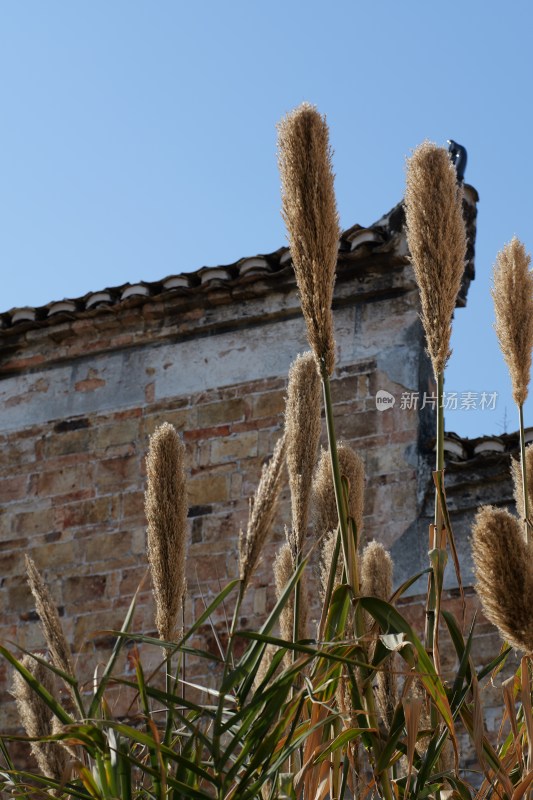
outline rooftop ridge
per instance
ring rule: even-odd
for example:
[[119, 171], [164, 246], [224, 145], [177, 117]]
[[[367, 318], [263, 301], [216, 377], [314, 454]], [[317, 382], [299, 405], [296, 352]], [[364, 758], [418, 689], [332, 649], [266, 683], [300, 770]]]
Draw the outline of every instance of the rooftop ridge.
[[[290, 248], [282, 247], [271, 253], [244, 257], [230, 264], [209, 267], [204, 266], [187, 273], [172, 274], [159, 280], [123, 284], [89, 292], [80, 297], [54, 300], [44, 305], [16, 307], [0, 313], [0, 335], [21, 328], [28, 329], [58, 322], [64, 319], [74, 319], [88, 312], [96, 312], [118, 306], [127, 301], [134, 301], [140, 304], [168, 293], [186, 295], [202, 294], [225, 287], [233, 288], [261, 278], [266, 279], [285, 272], [291, 265]], [[339, 240], [339, 259], [350, 257], [352, 261], [394, 249], [397, 255], [408, 260], [408, 251], [404, 229], [405, 215], [402, 201], [368, 228], [355, 224], [344, 231]], [[467, 185], [465, 189], [465, 220], [469, 233], [469, 249], [463, 284], [458, 300], [458, 305], [464, 306], [469, 283], [474, 277], [474, 251], [477, 190]]]
[[[485, 456], [506, 457], [519, 452], [519, 430], [509, 433], [482, 435], [474, 438], [462, 437], [451, 431], [444, 434], [444, 442], [445, 457], [448, 466], [464, 464]], [[525, 428], [525, 439], [526, 445], [533, 442], [533, 427]]]

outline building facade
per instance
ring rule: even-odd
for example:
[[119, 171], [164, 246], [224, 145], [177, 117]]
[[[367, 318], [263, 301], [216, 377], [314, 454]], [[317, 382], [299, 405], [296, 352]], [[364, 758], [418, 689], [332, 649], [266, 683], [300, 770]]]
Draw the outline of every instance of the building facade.
[[[281, 433], [288, 368], [298, 353], [308, 349], [289, 252], [284, 247], [273, 254], [244, 259], [227, 267], [207, 268], [155, 282], [111, 288], [36, 309], [16, 309], [0, 315], [0, 638], [34, 650], [44, 643], [25, 578], [24, 555], [29, 553], [42, 573], [52, 593], [83, 678], [89, 681], [95, 662], [102, 659], [112, 640], [107, 630], [119, 628], [135, 591], [146, 575], [144, 500], [145, 460], [150, 435], [161, 422], [172, 422], [185, 441], [189, 482], [188, 616], [195, 616], [237, 571], [237, 540], [262, 468]], [[432, 408], [405, 408], [402, 395], [435, 391], [419, 316], [419, 299], [405, 240], [402, 204], [367, 229], [354, 225], [340, 239], [334, 309], [337, 360], [332, 386], [337, 436], [357, 448], [366, 467], [364, 538], [381, 540], [394, 554], [397, 583], [427, 564], [427, 534], [431, 513], [434, 424]], [[512, 437], [464, 443], [448, 436], [451, 505], [467, 587], [471, 582], [467, 531], [476, 506], [496, 493], [501, 503], [512, 497], [507, 458], [517, 445]], [[275, 529], [242, 610], [241, 626], [253, 625], [273, 605], [272, 561], [289, 517], [288, 487], [282, 495]], [[458, 306], [464, 305], [473, 270], [477, 192], [466, 186], [464, 206], [470, 245]], [[149, 634], [155, 630], [149, 578], [144, 580], [138, 599], [132, 629]], [[0, 661], [0, 692], [6, 728], [17, 727], [5, 664]], [[402, 602], [413, 621], [423, 628], [423, 578]], [[481, 620], [480, 637], [491, 654], [496, 646], [493, 630]], [[460, 603], [452, 572], [447, 579], [447, 602]], [[376, 406], [376, 396], [381, 390], [395, 400], [385, 411]], [[207, 624], [201, 633], [204, 647], [215, 648], [214, 632]], [[200, 663], [189, 670], [189, 678], [208, 680]], [[128, 699], [117, 694], [115, 713], [125, 713]], [[473, 592], [467, 588], [468, 614], [477, 606]]]

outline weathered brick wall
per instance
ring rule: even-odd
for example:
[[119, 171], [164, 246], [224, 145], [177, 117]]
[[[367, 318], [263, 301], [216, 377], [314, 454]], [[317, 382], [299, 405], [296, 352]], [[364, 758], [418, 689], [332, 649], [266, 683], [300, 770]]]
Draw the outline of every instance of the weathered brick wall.
[[[255, 263], [202, 272], [198, 279], [140, 288], [139, 292], [105, 290], [109, 305], [73, 304], [73, 313], [22, 313], [0, 332], [0, 637], [32, 650], [44, 644], [25, 579], [23, 557], [26, 552], [34, 558], [54, 595], [82, 677], [88, 681], [95, 663], [104, 659], [111, 641], [104, 633], [87, 641], [92, 631], [119, 627], [135, 591], [145, 574], [144, 461], [151, 432], [163, 421], [174, 423], [186, 443], [190, 501], [187, 615], [196, 616], [237, 570], [237, 530], [246, 524], [249, 499], [282, 428], [287, 371], [296, 354], [308, 348], [292, 271], [279, 252], [262, 272]], [[390, 221], [369, 234], [354, 227], [341, 248], [335, 299], [337, 365], [332, 384], [337, 434], [358, 449], [366, 463], [365, 536], [383, 541], [393, 551], [398, 582], [427, 564], [427, 528], [431, 517], [432, 411], [400, 408], [401, 392], [432, 392], [432, 383], [418, 315], [418, 295], [407, 259], [400, 218]], [[497, 468], [487, 458], [450, 467], [448, 485], [453, 518], [468, 585], [468, 531], [475, 507], [483, 502], [504, 502], [512, 494], [503, 457]], [[273, 604], [271, 563], [289, 517], [289, 495], [284, 490], [272, 539], [242, 609], [241, 626], [254, 625]], [[499, 648], [498, 634], [479, 615], [474, 657], [485, 664]], [[154, 634], [152, 597], [147, 579], [138, 598], [133, 630]], [[423, 579], [401, 605], [419, 631], [424, 627]], [[17, 727], [4, 663], [0, 661], [0, 694], [4, 729]], [[487, 721], [494, 731], [500, 704], [498, 690], [488, 690]], [[397, 399], [394, 408], [381, 412], [375, 408], [378, 389], [389, 391]], [[452, 575], [448, 575], [445, 603], [457, 609], [459, 602]], [[189, 679], [211, 680], [204, 663], [188, 666]], [[114, 699], [116, 714], [126, 712], [130, 697], [120, 692]], [[210, 626], [203, 627], [200, 643], [214, 650], [216, 645]], [[479, 606], [473, 591], [467, 588], [468, 619]], [[442, 649], [445, 669], [452, 668], [451, 649]], [[223, 640], [225, 624], [222, 615], [216, 621]], [[128, 670], [127, 653], [119, 667]]]
[[[91, 631], [119, 627], [136, 588], [145, 573], [144, 462], [150, 434], [160, 422], [171, 421], [184, 437], [189, 472], [190, 540], [188, 564], [189, 614], [198, 614], [225, 582], [236, 574], [238, 529], [246, 524], [249, 499], [255, 489], [264, 459], [270, 455], [282, 428], [287, 371], [294, 357], [308, 347], [292, 274], [286, 270], [268, 278], [209, 285], [195, 293], [170, 292], [150, 298], [131, 299], [113, 307], [11, 328], [3, 333], [0, 360], [0, 576], [0, 636], [32, 649], [44, 644], [24, 575], [23, 553], [31, 554], [52, 590], [84, 678], [89, 679], [95, 658], [102, 658], [110, 640], [103, 635], [84, 645]], [[419, 504], [429, 473], [424, 449], [433, 432], [424, 415], [396, 407], [383, 413], [376, 409], [375, 394], [381, 388], [399, 398], [402, 391], [429, 391], [429, 375], [418, 314], [418, 296], [406, 258], [393, 252], [340, 259], [335, 314], [338, 361], [332, 385], [338, 436], [358, 446], [367, 467], [365, 533], [390, 545], [407, 530], [417, 529]], [[274, 534], [242, 611], [241, 625], [253, 624], [273, 603], [271, 564], [289, 512], [289, 496], [284, 491]], [[133, 630], [154, 632], [152, 600], [148, 580], [138, 599]], [[8, 726], [16, 725], [13, 709], [7, 702], [5, 677], [1, 694]], [[204, 643], [215, 646], [210, 628], [205, 626]], [[205, 665], [189, 669], [191, 680]]]

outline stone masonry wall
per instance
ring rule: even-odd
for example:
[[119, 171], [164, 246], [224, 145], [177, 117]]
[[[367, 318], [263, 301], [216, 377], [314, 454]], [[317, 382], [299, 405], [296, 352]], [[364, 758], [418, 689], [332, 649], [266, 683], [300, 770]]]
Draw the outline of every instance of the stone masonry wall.
[[[236, 571], [238, 529], [246, 524], [249, 500], [282, 428], [287, 371], [296, 354], [308, 348], [292, 275], [276, 275], [272, 281], [257, 280], [229, 288], [212, 286], [202, 296], [167, 294], [149, 301], [137, 301], [40, 326], [23, 326], [3, 337], [0, 366], [0, 637], [32, 650], [44, 644], [24, 574], [23, 554], [30, 553], [51, 589], [84, 679], [90, 679], [95, 661], [102, 661], [112, 639], [103, 632], [88, 640], [94, 630], [117, 629], [146, 570], [143, 495], [145, 480], [144, 461], [151, 432], [165, 420], [175, 425], [186, 443], [189, 476], [189, 615], [197, 615]], [[416, 410], [376, 410], [375, 393], [381, 388], [399, 397], [402, 391], [427, 391], [430, 387], [419, 319], [417, 294], [406, 258], [388, 257], [340, 265], [335, 304], [338, 362], [332, 385], [338, 436], [359, 448], [367, 468], [365, 534], [390, 544], [419, 525], [418, 510], [429, 476], [424, 447], [432, 430]], [[242, 611], [241, 626], [252, 625], [273, 605], [271, 562], [289, 516], [288, 489], [283, 493], [275, 530]], [[153, 607], [148, 578], [138, 598], [132, 630], [154, 633]], [[7, 694], [8, 682], [3, 662], [0, 666], [0, 692], [5, 728], [18, 724]], [[189, 668], [189, 679], [210, 680], [203, 664]], [[202, 631], [202, 644], [213, 649], [216, 645], [210, 625]], [[129, 700], [120, 693], [115, 700], [115, 713], [125, 713]], [[222, 639], [226, 623], [217, 619]]]
[[[195, 290], [162, 292], [151, 298], [133, 296], [113, 306], [20, 323], [0, 332], [0, 641], [41, 649], [44, 643], [24, 574], [23, 554], [34, 558], [54, 596], [82, 678], [89, 681], [95, 664], [104, 661], [113, 638], [102, 631], [118, 628], [141, 581], [132, 630], [154, 634], [153, 607], [145, 555], [144, 464], [150, 433], [165, 420], [175, 425], [185, 441], [189, 479], [188, 619], [198, 615], [224, 584], [237, 573], [237, 530], [246, 525], [249, 498], [282, 430], [287, 371], [296, 354], [308, 348], [292, 273], [289, 266], [270, 275], [220, 282], [217, 270], [208, 271]], [[355, 446], [363, 457], [367, 473], [364, 536], [382, 540], [392, 550], [398, 582], [427, 565], [427, 531], [432, 512], [431, 480], [433, 432], [432, 411], [402, 410], [398, 401], [402, 392], [431, 392], [432, 386], [418, 315], [418, 296], [401, 237], [385, 248], [340, 254], [335, 300], [337, 365], [332, 384], [337, 436]], [[468, 624], [477, 612], [474, 661], [486, 664], [499, 649], [499, 636], [483, 617], [471, 585], [468, 536], [475, 509], [484, 502], [506, 504], [512, 495], [506, 454], [515, 444], [504, 442], [505, 455], [486, 453], [473, 460], [448, 464], [447, 494], [463, 566]], [[271, 563], [290, 515], [288, 491], [284, 489], [272, 537], [242, 610], [240, 626], [256, 625], [274, 603]], [[420, 632], [424, 626], [424, 578], [401, 602], [402, 610]], [[0, 661], [0, 696], [3, 730], [18, 728], [5, 663]], [[500, 690], [492, 685], [485, 690], [487, 727], [494, 735], [499, 724]], [[444, 605], [460, 614], [461, 603], [452, 572], [448, 569]], [[391, 392], [397, 401], [393, 409], [378, 412], [374, 398], [379, 388]], [[202, 663], [188, 666], [188, 679], [209, 683], [212, 677]], [[214, 651], [217, 646], [212, 628], [205, 625], [197, 643]], [[116, 715], [127, 713], [130, 697], [119, 691], [112, 700]], [[451, 671], [454, 657], [441, 631], [443, 668]], [[224, 642], [225, 622], [222, 614], [214, 621]], [[463, 736], [467, 764], [476, 761]], [[127, 649], [119, 667], [128, 673]]]

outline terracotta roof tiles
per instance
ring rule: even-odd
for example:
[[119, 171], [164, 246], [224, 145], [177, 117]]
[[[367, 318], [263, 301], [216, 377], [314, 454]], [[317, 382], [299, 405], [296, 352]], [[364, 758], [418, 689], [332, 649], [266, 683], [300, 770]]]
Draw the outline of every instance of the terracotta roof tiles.
[[[213, 267], [203, 267], [195, 271], [170, 276], [158, 281], [143, 281], [133, 284], [128, 283], [91, 292], [79, 298], [67, 298], [34, 308], [27, 307], [15, 308], [0, 314], [0, 336], [18, 327], [30, 328], [54, 323], [61, 317], [68, 319], [118, 305], [128, 300], [142, 303], [169, 292], [187, 294], [208, 292], [221, 287], [234, 287], [259, 278], [269, 278], [289, 270], [291, 263], [289, 248], [283, 247], [270, 254], [243, 258], [233, 264]], [[404, 203], [400, 203], [369, 228], [354, 225], [342, 234], [339, 243], [339, 260], [348, 258], [351, 262], [374, 255], [391, 253], [407, 261], [408, 255], [404, 231]], [[457, 305], [463, 305], [470, 280], [474, 278], [474, 251], [477, 192], [471, 187], [465, 185], [465, 218], [469, 233], [471, 248], [468, 254], [462, 291]]]

